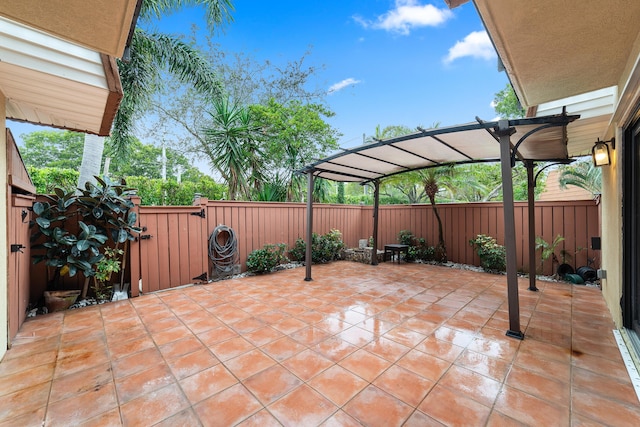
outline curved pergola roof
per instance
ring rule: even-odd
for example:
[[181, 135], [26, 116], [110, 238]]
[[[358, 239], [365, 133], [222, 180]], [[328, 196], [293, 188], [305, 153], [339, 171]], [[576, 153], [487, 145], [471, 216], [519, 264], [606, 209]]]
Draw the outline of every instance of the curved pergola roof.
[[[479, 120], [473, 123], [440, 128], [422, 129], [415, 133], [345, 150], [309, 165], [299, 172], [307, 174], [312, 171], [313, 176], [341, 182], [368, 182], [410, 171], [446, 165], [485, 162], [500, 162], [500, 147], [498, 133], [500, 121], [486, 122]], [[567, 125], [580, 117], [562, 114], [551, 116], [508, 120], [508, 128], [512, 129], [511, 142], [513, 160], [528, 161], [565, 161], [569, 159], [567, 147]]]

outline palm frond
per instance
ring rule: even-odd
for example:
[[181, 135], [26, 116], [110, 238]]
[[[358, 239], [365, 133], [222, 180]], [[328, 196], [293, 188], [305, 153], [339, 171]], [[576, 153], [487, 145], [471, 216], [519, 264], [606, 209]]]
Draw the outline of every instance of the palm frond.
[[207, 26], [211, 30], [217, 29], [226, 22], [234, 22], [231, 13], [234, 9], [233, 5], [230, 0], [144, 0], [140, 13], [140, 18], [145, 21], [150, 21], [154, 19], [159, 19], [163, 17], [177, 12], [187, 7], [204, 7], [204, 10]]

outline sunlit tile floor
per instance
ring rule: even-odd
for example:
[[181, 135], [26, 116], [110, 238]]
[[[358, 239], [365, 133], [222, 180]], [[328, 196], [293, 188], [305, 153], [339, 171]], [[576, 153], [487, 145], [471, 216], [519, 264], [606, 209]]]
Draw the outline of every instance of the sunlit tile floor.
[[21, 426], [114, 425], [147, 426], [249, 425], [332, 426], [530, 425], [539, 426], [599, 425], [640, 426], [640, 407], [611, 332], [614, 326], [599, 289], [559, 283], [537, 282], [541, 292], [528, 292], [526, 280], [520, 282], [521, 325], [526, 337], [524, 342], [507, 337], [506, 277], [427, 265], [386, 263], [375, 267], [345, 261], [313, 267], [313, 281], [305, 283], [303, 269], [195, 286], [142, 296], [131, 300], [44, 316], [26, 322], [0, 365], [0, 425]]

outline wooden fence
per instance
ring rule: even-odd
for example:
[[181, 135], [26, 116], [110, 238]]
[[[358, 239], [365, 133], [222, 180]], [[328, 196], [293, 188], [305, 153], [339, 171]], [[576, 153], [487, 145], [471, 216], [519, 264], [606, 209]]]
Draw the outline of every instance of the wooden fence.
[[[165, 289], [192, 282], [198, 276], [209, 271], [207, 246], [208, 237], [219, 224], [231, 227], [237, 235], [239, 255], [243, 270], [249, 253], [267, 244], [284, 243], [291, 248], [297, 239], [306, 236], [306, 205], [299, 203], [212, 201], [201, 199], [192, 207], [163, 207], [137, 206], [141, 226], [146, 228], [142, 238], [131, 246], [131, 275], [133, 296], [138, 294], [137, 282], [141, 280], [143, 292]], [[558, 234], [566, 238], [557, 251], [564, 249], [575, 257], [570, 263], [576, 267], [587, 265], [587, 258], [595, 258], [597, 267], [599, 252], [590, 249], [590, 238], [599, 234], [599, 209], [595, 201], [572, 201], [568, 202], [536, 202], [536, 233], [550, 243]], [[438, 204], [443, 224], [445, 241], [450, 261], [478, 265], [479, 261], [468, 241], [479, 234], [488, 234], [504, 244], [503, 208], [501, 203]], [[391, 205], [379, 207], [379, 249], [390, 243], [397, 243], [397, 235], [402, 230], [409, 230], [418, 237], [424, 237], [431, 246], [437, 241], [437, 224], [430, 205]], [[367, 206], [315, 204], [313, 231], [322, 234], [334, 229], [340, 230], [347, 247], [357, 247], [359, 240], [371, 237], [373, 226], [373, 207]], [[528, 271], [528, 215], [526, 203], [515, 203], [518, 270]], [[543, 274], [552, 274], [553, 266], [549, 259], [542, 270]]]

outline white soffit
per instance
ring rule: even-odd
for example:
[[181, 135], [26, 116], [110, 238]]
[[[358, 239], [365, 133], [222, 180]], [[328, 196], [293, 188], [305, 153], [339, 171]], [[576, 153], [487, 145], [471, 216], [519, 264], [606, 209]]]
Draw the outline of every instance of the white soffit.
[[567, 130], [568, 144], [567, 148], [570, 157], [576, 157], [590, 155], [592, 147], [597, 139], [606, 139], [617, 99], [617, 86], [609, 87], [570, 97], [541, 104], [537, 108], [536, 117], [559, 114], [566, 108], [567, 115], [580, 115], [580, 119], [568, 125]]
[[7, 118], [39, 124], [91, 133], [104, 134], [104, 117], [109, 104], [110, 86], [103, 59], [99, 53], [55, 37], [43, 32], [0, 17], [0, 89], [6, 98]]

